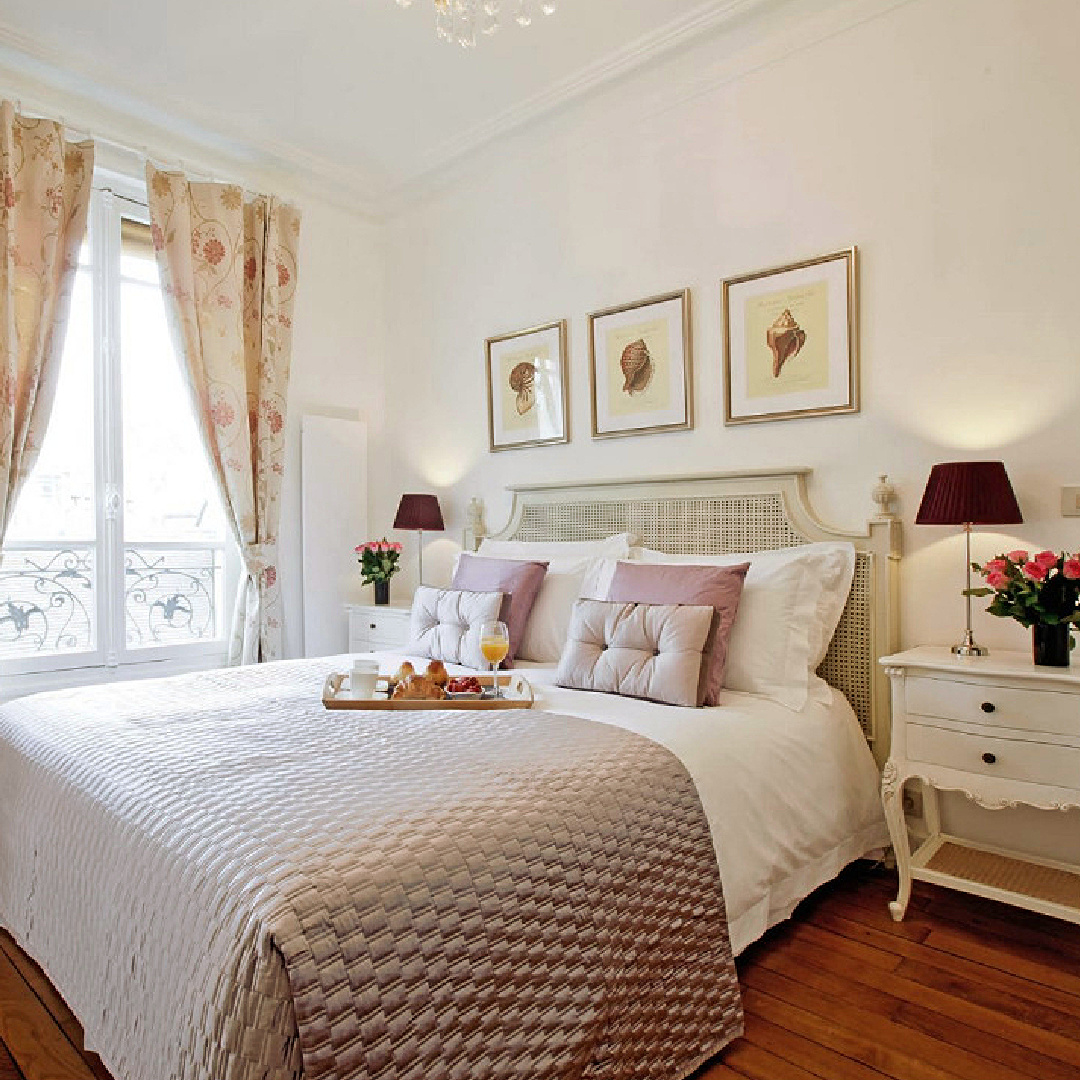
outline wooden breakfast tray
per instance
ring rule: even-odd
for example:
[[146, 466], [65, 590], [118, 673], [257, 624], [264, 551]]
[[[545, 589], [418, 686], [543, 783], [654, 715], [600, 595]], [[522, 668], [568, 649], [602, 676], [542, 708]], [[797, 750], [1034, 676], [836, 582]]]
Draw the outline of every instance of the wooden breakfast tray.
[[[531, 708], [534, 703], [534, 693], [531, 685], [521, 673], [511, 672], [499, 675], [499, 685], [504, 695], [501, 699], [487, 698], [458, 698], [410, 700], [388, 698], [385, 687], [388, 681], [386, 676], [379, 676], [375, 698], [353, 698], [348, 688], [349, 675], [336, 673], [327, 676], [321, 699], [325, 708], [333, 710], [486, 710]], [[485, 688], [493, 686], [491, 675], [479, 675], [478, 680]]]

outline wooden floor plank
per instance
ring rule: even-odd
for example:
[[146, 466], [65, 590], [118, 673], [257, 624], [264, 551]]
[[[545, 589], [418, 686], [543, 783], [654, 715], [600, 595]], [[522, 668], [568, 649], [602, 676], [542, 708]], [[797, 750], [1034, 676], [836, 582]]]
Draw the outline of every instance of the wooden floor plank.
[[[1029, 1007], [989, 989], [980, 990], [970, 981], [962, 981], [927, 964], [918, 966], [913, 972], [924, 977], [920, 980], [911, 979], [903, 969], [914, 961], [903, 960], [893, 976], [883, 982], [850, 958], [834, 956], [824, 949], [793, 940], [776, 965], [787, 974], [813, 966], [813, 977], [825, 989], [836, 992], [843, 987], [851, 987], [863, 1005], [890, 1015], [900, 1003], [935, 1009], [958, 1024], [958, 1045], [977, 1045], [981, 1034], [1004, 1034], [1021, 1045], [1074, 1067], [1080, 1077], [1080, 1044], [1076, 1040], [1078, 1025], [1074, 1020], [1071, 1033], [1063, 1034], [1044, 1025], [1049, 1015], [1038, 1007]], [[940, 985], [933, 985], [935, 975], [940, 976]]]
[[25, 1080], [25, 1079], [7, 1048], [0, 1041], [0, 1080]]
[[820, 1080], [816, 1075], [797, 1065], [748, 1040], [742, 1039], [731, 1045], [724, 1054], [724, 1063], [734, 1070], [741, 1076], [754, 1080]]
[[884, 1074], [836, 1051], [788, 1030], [766, 1018], [760, 1010], [769, 1012], [771, 999], [756, 1002], [758, 1011], [747, 1010], [746, 1040], [804, 1068], [823, 1080], [883, 1080]]
[[0, 1038], [14, 1059], [26, 1080], [95, 1080], [94, 1074], [78, 1052], [61, 1032], [54, 1019], [5, 954], [0, 952]]

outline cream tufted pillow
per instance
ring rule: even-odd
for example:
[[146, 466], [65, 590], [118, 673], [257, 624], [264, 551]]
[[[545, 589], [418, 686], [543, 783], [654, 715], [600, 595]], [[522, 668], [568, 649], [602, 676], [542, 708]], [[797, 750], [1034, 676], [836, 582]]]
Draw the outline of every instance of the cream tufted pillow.
[[712, 606], [664, 605], [612, 602], [582, 599], [574, 605], [568, 635], [556, 675], [556, 683], [569, 688], [598, 691], [686, 706], [696, 706], [703, 655], [715, 611]]
[[502, 592], [473, 592], [420, 586], [415, 592], [411, 614], [410, 641], [407, 651], [410, 655], [422, 656], [479, 670], [490, 668], [479, 648], [480, 627], [483, 622], [498, 619], [503, 597]]

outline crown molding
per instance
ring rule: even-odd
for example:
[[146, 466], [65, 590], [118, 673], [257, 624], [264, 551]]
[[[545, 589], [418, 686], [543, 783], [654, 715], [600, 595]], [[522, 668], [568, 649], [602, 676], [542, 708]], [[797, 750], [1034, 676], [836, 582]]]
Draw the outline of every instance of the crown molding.
[[706, 35], [720, 30], [741, 16], [750, 15], [762, 8], [775, 5], [776, 0], [709, 0], [693, 10], [636, 39], [541, 92], [448, 140], [425, 156], [423, 164], [401, 183], [400, 187], [423, 186], [424, 180], [489, 143], [545, 116], [590, 93]]
[[[722, 48], [698, 69], [678, 73], [660, 86], [655, 83], [635, 98], [631, 113], [624, 112], [616, 122], [629, 123], [661, 116], [711, 92], [869, 22], [921, 0], [750, 0], [723, 5], [725, 17], [692, 36], [703, 41], [711, 30], [731, 29], [740, 12], [755, 20], [762, 33], [755, 41]], [[572, 154], [612, 125], [611, 112], [589, 116], [585, 97], [591, 89], [597, 100], [624, 74], [632, 74], [630, 66], [562, 100], [557, 107], [579, 110], [576, 124], [567, 125], [557, 140], [554, 125], [542, 126], [555, 107], [522, 118], [440, 163], [436, 167], [400, 183], [380, 201], [380, 217], [387, 221], [466, 180], [487, 164], [513, 139], [533, 124], [543, 129], [542, 137], [527, 143], [519, 139], [514, 149], [517, 156], [536, 155], [538, 160]], [[636, 66], [639, 78], [645, 78], [650, 59], [659, 67], [662, 55], [655, 52]], [[687, 37], [669, 46], [668, 54], [693, 39]], [[675, 73], [669, 56], [667, 74]]]
[[308, 195], [373, 222], [386, 220], [467, 175], [479, 152], [696, 42], [756, 19], [767, 21], [770, 13], [792, 12], [786, 32], [766, 31], [766, 40], [741, 59], [726, 57], [706, 73], [654, 94], [643, 115], [659, 113], [805, 46], [915, 0], [710, 0], [690, 10], [535, 95], [470, 128], [426, 153], [419, 167], [388, 183], [275, 139], [261, 138], [228, 127], [219, 115], [194, 117], [189, 102], [182, 108], [168, 96], [124, 83], [115, 73], [92, 68], [82, 58], [43, 45], [0, 22], [0, 93], [19, 100], [25, 108], [61, 119], [69, 127], [89, 134], [131, 164], [143, 157], [298, 199]]
[[250, 133], [231, 131], [216, 118], [211, 122], [186, 116], [166, 98], [133, 88], [114, 76], [90, 69], [79, 57], [44, 46], [11, 27], [0, 23], [0, 91], [19, 102], [24, 109], [53, 116], [71, 129], [88, 134], [133, 161], [140, 157], [253, 186], [268, 185], [283, 196], [311, 196], [366, 218], [378, 218], [378, 194], [374, 186], [328, 160], [274, 139], [252, 138]]

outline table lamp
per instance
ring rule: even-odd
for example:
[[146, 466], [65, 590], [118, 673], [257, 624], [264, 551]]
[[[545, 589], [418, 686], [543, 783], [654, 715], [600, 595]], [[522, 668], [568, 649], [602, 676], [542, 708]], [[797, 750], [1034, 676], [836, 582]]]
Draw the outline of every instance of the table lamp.
[[419, 558], [418, 575], [418, 584], [423, 585], [422, 559], [424, 531], [444, 531], [445, 527], [437, 497], [432, 494], [402, 494], [393, 524], [393, 528], [399, 530], [414, 530], [419, 532], [418, 543]]
[[[916, 518], [916, 524], [943, 525], [961, 525], [965, 532], [967, 589], [971, 590], [971, 530], [973, 525], [1009, 525], [1022, 523], [1023, 518], [1003, 463], [999, 461], [964, 461], [934, 464], [931, 471]], [[966, 630], [963, 642], [952, 647], [952, 653], [963, 656], [982, 656], [987, 654], [987, 649], [974, 643], [972, 627], [972, 596], [966, 595]]]

